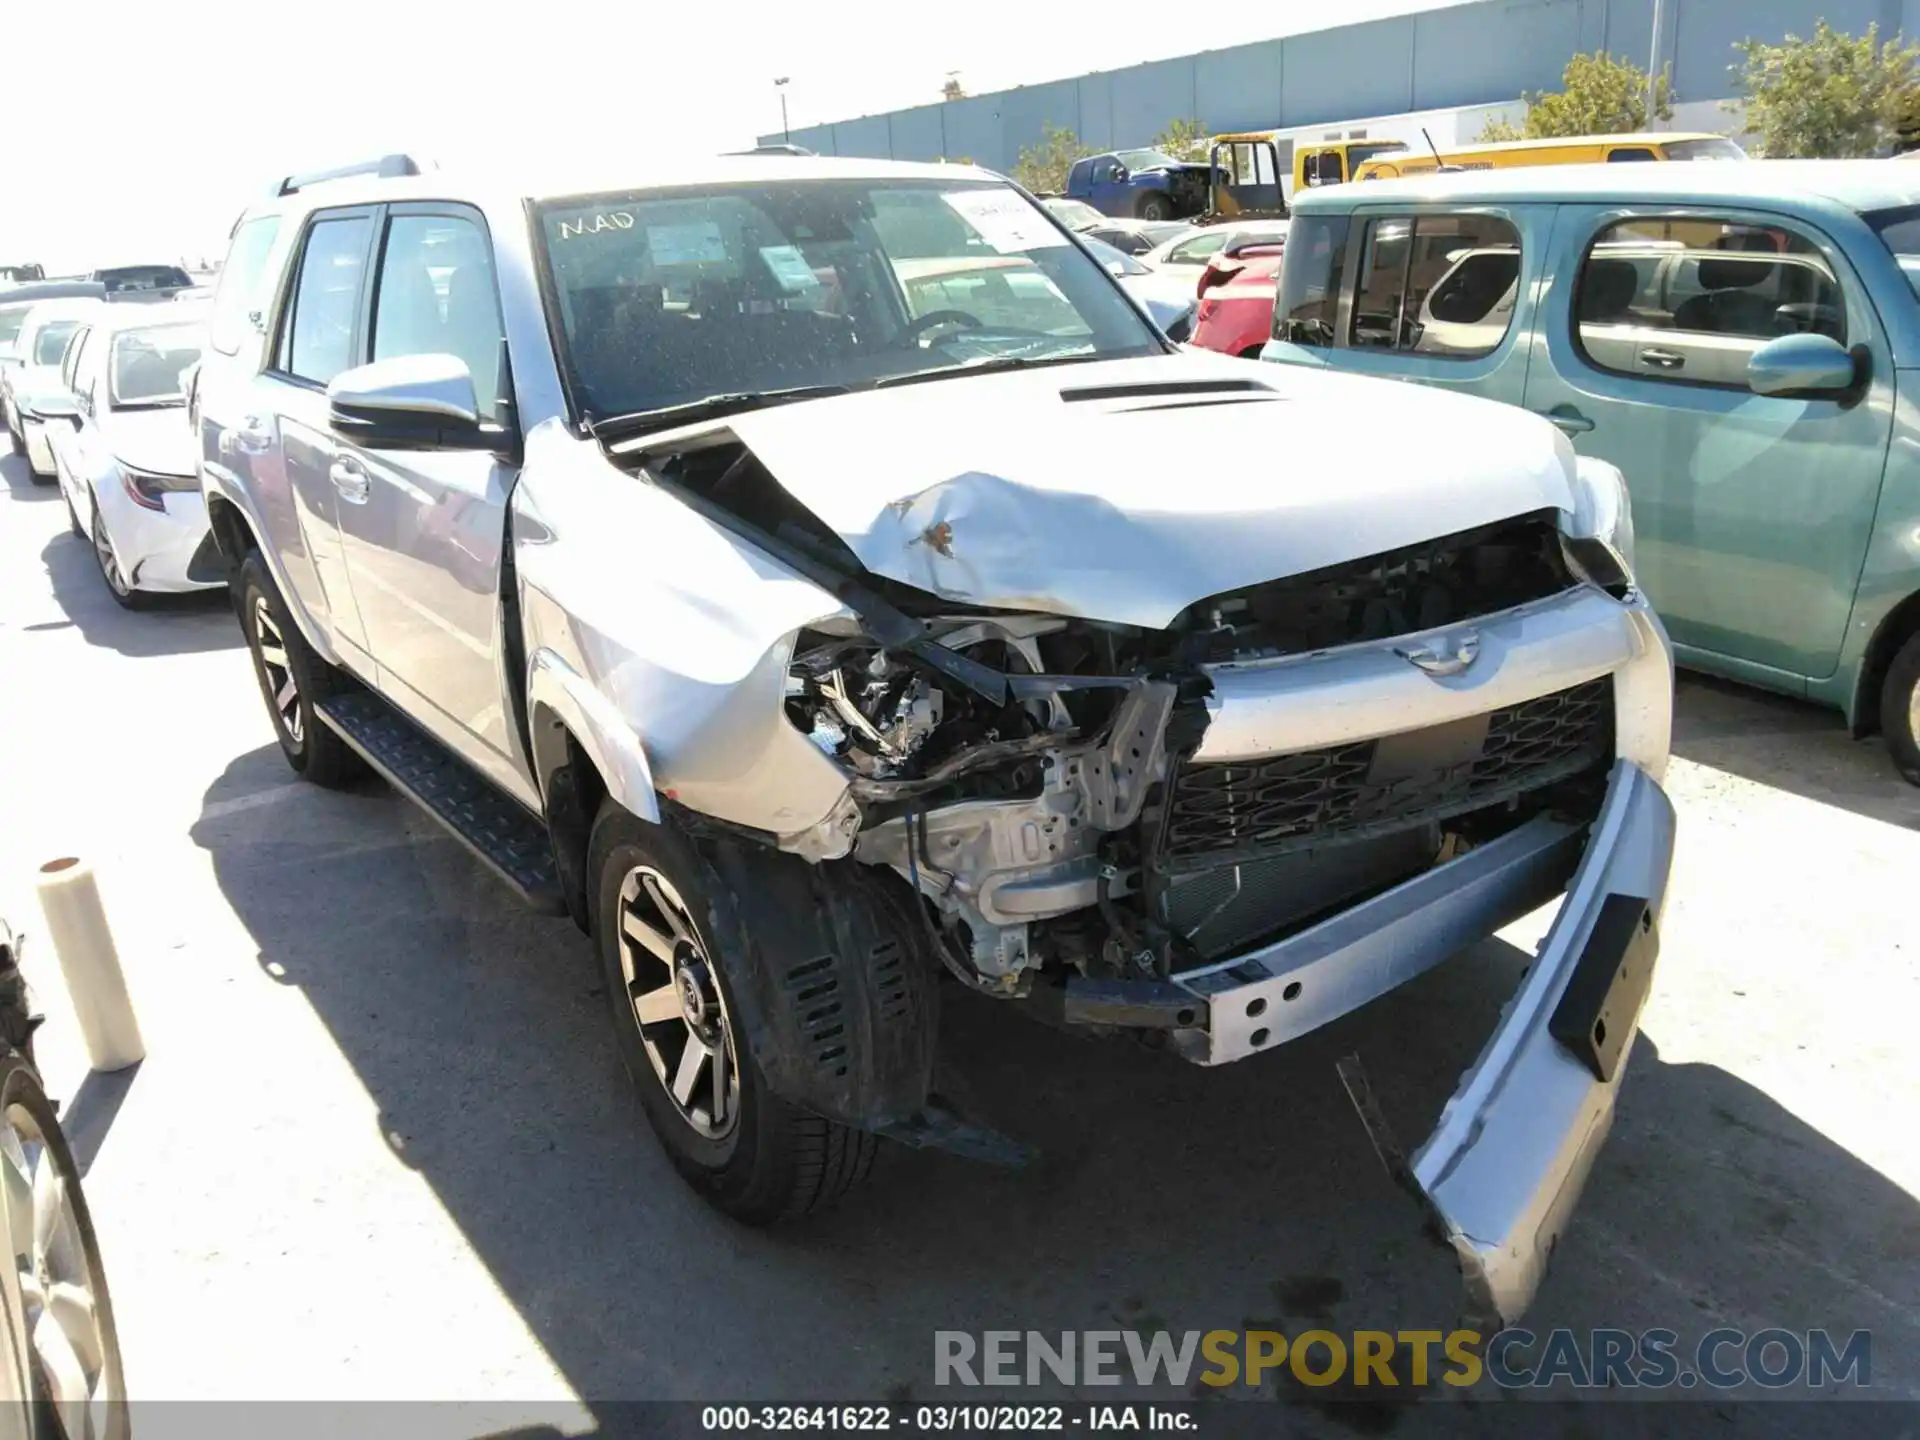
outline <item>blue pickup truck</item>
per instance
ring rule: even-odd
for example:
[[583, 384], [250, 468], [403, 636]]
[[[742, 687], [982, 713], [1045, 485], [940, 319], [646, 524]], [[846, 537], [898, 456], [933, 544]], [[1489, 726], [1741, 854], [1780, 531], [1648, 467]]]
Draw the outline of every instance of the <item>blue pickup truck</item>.
[[1088, 203], [1105, 215], [1156, 221], [1181, 219], [1206, 212], [1209, 201], [1209, 165], [1204, 162], [1182, 162], [1151, 148], [1124, 150], [1086, 157], [1075, 162], [1069, 173], [1065, 195]]

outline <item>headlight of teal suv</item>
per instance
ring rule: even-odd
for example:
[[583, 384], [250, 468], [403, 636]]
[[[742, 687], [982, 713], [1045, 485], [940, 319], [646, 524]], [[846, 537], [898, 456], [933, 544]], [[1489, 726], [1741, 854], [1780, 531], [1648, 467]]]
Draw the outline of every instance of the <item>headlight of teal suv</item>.
[[1581, 455], [1575, 459], [1574, 509], [1562, 518], [1562, 545], [1569, 563], [1577, 573], [1620, 599], [1633, 589], [1634, 535], [1628, 488], [1620, 469], [1605, 461]]

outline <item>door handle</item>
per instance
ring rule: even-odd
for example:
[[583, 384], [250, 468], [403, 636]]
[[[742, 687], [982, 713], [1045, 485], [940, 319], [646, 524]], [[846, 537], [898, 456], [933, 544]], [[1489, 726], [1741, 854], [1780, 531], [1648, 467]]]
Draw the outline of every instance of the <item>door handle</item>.
[[1595, 428], [1595, 422], [1570, 405], [1563, 404], [1548, 410], [1536, 412], [1567, 434], [1571, 435], [1589, 432]]
[[370, 479], [365, 472], [349, 462], [336, 459], [329, 467], [329, 477], [341, 499], [350, 504], [367, 504], [370, 492]]
[[254, 456], [265, 454], [272, 447], [273, 433], [268, 423], [259, 416], [249, 415], [230, 434], [232, 449], [238, 453]]
[[1643, 364], [1666, 370], [1676, 370], [1684, 368], [1685, 361], [1684, 356], [1669, 350], [1648, 348], [1640, 351], [1640, 359]]

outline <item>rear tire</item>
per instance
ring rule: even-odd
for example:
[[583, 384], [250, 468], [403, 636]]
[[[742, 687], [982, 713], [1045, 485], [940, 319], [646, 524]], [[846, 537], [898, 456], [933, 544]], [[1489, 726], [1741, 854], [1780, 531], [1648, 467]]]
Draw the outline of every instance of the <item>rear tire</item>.
[[1900, 774], [1911, 784], [1920, 785], [1920, 632], [1908, 638], [1891, 663], [1883, 683], [1880, 708], [1881, 729], [1891, 757]]
[[364, 762], [337, 733], [320, 721], [314, 709], [315, 702], [347, 684], [339, 672], [315, 655], [291, 618], [259, 551], [252, 551], [241, 564], [234, 586], [240, 621], [277, 740], [290, 767], [308, 781], [327, 788], [340, 788], [364, 772]]
[[759, 1225], [824, 1207], [866, 1178], [877, 1152], [877, 1137], [800, 1110], [774, 1094], [755, 1059], [735, 999], [743, 982], [739, 923], [728, 891], [697, 847], [670, 824], [646, 824], [608, 800], [592, 827], [587, 874], [593, 878], [594, 939], [601, 961], [619, 1048], [650, 1124], [680, 1176], [714, 1207], [744, 1223]]

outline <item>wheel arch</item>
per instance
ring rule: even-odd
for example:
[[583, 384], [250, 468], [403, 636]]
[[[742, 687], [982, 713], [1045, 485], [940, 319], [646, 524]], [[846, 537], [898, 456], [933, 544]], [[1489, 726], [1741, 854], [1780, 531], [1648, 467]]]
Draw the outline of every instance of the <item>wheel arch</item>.
[[590, 933], [591, 878], [587, 873], [591, 830], [603, 800], [608, 798], [643, 822], [660, 823], [659, 800], [640, 739], [602, 695], [551, 649], [537, 650], [528, 662], [527, 711], [531, 763], [567, 901], [576, 924]]
[[1880, 730], [1880, 702], [1886, 676], [1894, 658], [1909, 638], [1920, 631], [1920, 591], [1915, 591], [1893, 606], [1882, 619], [1863, 655], [1849, 718], [1852, 732], [1857, 738], [1875, 734]]

